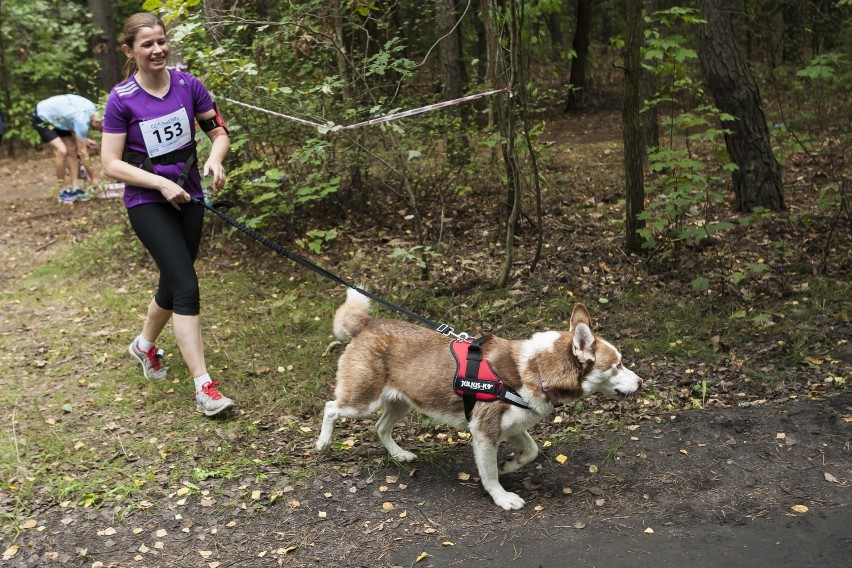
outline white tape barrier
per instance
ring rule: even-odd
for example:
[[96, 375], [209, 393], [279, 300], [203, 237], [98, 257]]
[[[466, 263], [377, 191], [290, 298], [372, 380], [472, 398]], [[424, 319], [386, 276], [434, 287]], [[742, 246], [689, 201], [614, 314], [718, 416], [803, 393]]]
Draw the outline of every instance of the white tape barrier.
[[411, 116], [487, 97], [498, 93], [505, 92], [512, 96], [511, 88], [500, 89], [484, 92], [405, 111], [394, 113], [346, 126], [337, 125], [331, 122], [322, 124], [303, 119], [224, 97], [215, 97], [219, 100], [225, 101], [233, 104], [293, 121], [316, 128], [324, 133], [332, 131], [345, 130], [352, 130]]

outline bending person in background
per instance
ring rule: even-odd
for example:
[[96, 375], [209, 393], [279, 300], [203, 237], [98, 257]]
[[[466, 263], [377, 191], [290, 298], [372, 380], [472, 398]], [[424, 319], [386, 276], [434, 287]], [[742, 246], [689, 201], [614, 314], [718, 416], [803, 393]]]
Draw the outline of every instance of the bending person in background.
[[124, 200], [131, 226], [160, 269], [158, 289], [149, 306], [141, 333], [129, 346], [129, 353], [141, 364], [144, 377], [161, 380], [167, 376], [154, 343], [171, 318], [177, 344], [195, 383], [196, 410], [213, 417], [234, 404], [217, 390], [218, 381], [212, 381], [206, 366], [200, 320], [200, 291], [194, 264], [200, 245], [204, 212], [202, 190], [195, 145], [195, 121], [212, 141], [211, 153], [203, 166], [203, 176], [213, 175], [212, 188], [217, 190], [224, 186], [226, 175], [222, 163], [229, 150], [229, 134], [207, 90], [199, 80], [188, 73], [166, 68], [169, 46], [162, 20], [149, 13], [139, 13], [130, 17], [124, 25], [122, 50], [127, 57], [126, 79], [114, 87], [109, 95], [104, 120], [102, 162], [105, 174], [125, 183]]
[[[90, 199], [80, 187], [79, 173], [81, 161], [93, 184], [97, 186], [100, 181], [90, 162], [89, 150], [97, 151], [98, 147], [97, 143], [88, 137], [89, 129], [102, 130], [102, 121], [96, 112], [95, 104], [84, 97], [72, 94], [65, 94], [48, 98], [38, 103], [32, 116], [32, 123], [43, 142], [49, 145], [54, 155], [55, 171], [60, 190], [60, 201], [67, 203]], [[65, 183], [67, 174], [70, 183]]]

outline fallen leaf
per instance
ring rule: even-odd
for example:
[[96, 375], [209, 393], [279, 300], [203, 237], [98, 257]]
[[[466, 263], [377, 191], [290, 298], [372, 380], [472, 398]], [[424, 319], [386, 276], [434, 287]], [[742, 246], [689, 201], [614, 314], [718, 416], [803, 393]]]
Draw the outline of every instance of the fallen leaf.
[[443, 543], [442, 541], [442, 546], [454, 546], [456, 545], [452, 542], [448, 541], [444, 541]]
[[415, 563], [419, 562], [423, 560], [429, 556], [426, 552], [421, 552], [420, 554], [415, 561]]
[[9, 560], [14, 557], [17, 553], [19, 549], [19, 545], [10, 545], [4, 552], [2, 558], [4, 560]]
[[688, 455], [688, 451], [685, 449], [680, 449], [679, 452], [685, 455]]
[[786, 434], [782, 432], [776, 434], [776, 439], [784, 439], [786, 436]]
[[584, 523], [580, 521], [575, 521], [572, 526], [576, 529], [584, 529], [587, 525]]
[[259, 500], [261, 495], [261, 491], [257, 490], [253, 490], [251, 494], [251, 499], [254, 500]]
[[318, 514], [319, 518], [325, 518], [327, 517], [327, 513], [324, 511], [319, 511]]
[[29, 519], [25, 521], [19, 526], [23, 529], [29, 529], [33, 528], [37, 526], [37, 520], [35, 519]]
[[566, 463], [568, 459], [566, 455], [561, 454], [555, 457], [556, 461], [560, 463], [560, 464], [564, 464]]
[[197, 551], [202, 557], [202, 558], [206, 559], [212, 556], [212, 551], [206, 550], [199, 550]]
[[836, 477], [831, 474], [827, 472], [824, 472], [824, 477], [826, 481], [833, 483], [838, 483], [838, 481]]
[[462, 472], [461, 471], [458, 475], [458, 479], [464, 481], [466, 481], [470, 479], [470, 474]]
[[809, 511], [809, 507], [802, 505], [795, 505], [791, 507], [792, 510], [798, 513], [805, 513]]
[[645, 529], [644, 533], [649, 534], [653, 534], [654, 532], [654, 530], [650, 527], [649, 527]]
[[388, 511], [393, 509], [394, 507], [393, 503], [389, 502], [384, 502], [382, 506], [383, 509]]

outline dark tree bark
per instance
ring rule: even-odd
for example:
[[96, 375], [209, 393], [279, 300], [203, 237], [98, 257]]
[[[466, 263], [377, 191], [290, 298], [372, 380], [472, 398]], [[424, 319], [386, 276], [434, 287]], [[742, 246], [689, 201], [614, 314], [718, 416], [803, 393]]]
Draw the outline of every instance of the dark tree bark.
[[[462, 58], [461, 38], [455, 6], [455, 0], [438, 0], [435, 5], [435, 17], [438, 35], [441, 39], [439, 45], [439, 57], [444, 96], [446, 100], [458, 98], [464, 95], [466, 80], [466, 74]], [[459, 121], [459, 128], [447, 130], [447, 153], [452, 163], [459, 165], [465, 165], [470, 159], [469, 141], [464, 129], [465, 111], [463, 107], [456, 106], [448, 108], [447, 113]]]
[[640, 114], [642, 105], [641, 88], [643, 74], [641, 70], [641, 49], [643, 28], [642, 11], [642, 0], [625, 0], [625, 17], [626, 25], [624, 55], [625, 67], [625, 80], [622, 109], [624, 150], [624, 161], [626, 200], [626, 230], [625, 249], [631, 252], [641, 252], [643, 240], [638, 231], [645, 226], [644, 220], [636, 218], [644, 209], [644, 187], [643, 164], [645, 153], [643, 141], [643, 120]]
[[[2, 84], [2, 91], [4, 107], [7, 112], [6, 117], [6, 122], [12, 118], [7, 113], [11, 111], [12, 103], [11, 84], [9, 80], [9, 73], [6, 61], [5, 55], [7, 47], [6, 43], [8, 38], [0, 34], [0, 84]], [[7, 148], [9, 157], [14, 158], [15, 156], [14, 147], [10, 138], [7, 143]], [[0, 27], [3, 23], [2, 18], [2, 0], [0, 0]], [[8, 121], [5, 126], [8, 128]]]
[[573, 48], [576, 55], [572, 62], [569, 80], [569, 91], [565, 111], [576, 110], [582, 106], [585, 98], [586, 84], [586, 73], [591, 25], [591, 0], [577, 0], [577, 25], [573, 42]]
[[[659, 105], [653, 105], [640, 115], [642, 131], [643, 163], [647, 164], [647, 147], [659, 147]], [[641, 75], [640, 84], [640, 95], [643, 106], [645, 101], [654, 100], [658, 90], [658, 79], [651, 69], [646, 68], [647, 62], [641, 60], [641, 47], [640, 50]], [[646, 14], [650, 14], [659, 9], [660, 0], [645, 1]], [[644, 32], [640, 37], [640, 46], [645, 47]], [[644, 30], [644, 20], [641, 25]]]
[[732, 174], [736, 210], [750, 213], [756, 206], [776, 211], [784, 209], [783, 185], [779, 165], [772, 151], [769, 133], [764, 113], [761, 106], [758, 85], [737, 48], [732, 26], [732, 16], [738, 5], [738, 0], [701, 0], [701, 16], [707, 23], [701, 26], [699, 37], [699, 59], [706, 82], [720, 110], [737, 118], [723, 124], [733, 132], [725, 136], [726, 146], [732, 160], [739, 168]]
[[783, 20], [783, 32], [781, 38], [781, 55], [783, 63], [801, 63], [803, 55], [803, 49], [805, 41], [804, 34], [805, 29], [803, 22], [802, 3], [796, 0], [785, 0], [781, 2], [781, 12]]
[[552, 9], [544, 15], [545, 23], [549, 33], [551, 42], [551, 52], [554, 59], [557, 63], [557, 68], [561, 71], [567, 69], [566, 64], [569, 60], [567, 56], [561, 20], [561, 12], [557, 9]]
[[98, 88], [103, 91], [108, 91], [121, 80], [121, 69], [118, 57], [119, 49], [116, 30], [112, 12], [112, 2], [108, 0], [88, 0], [88, 6], [91, 13], [94, 26], [100, 31], [94, 42], [93, 48], [94, 54], [100, 63], [97, 84]]

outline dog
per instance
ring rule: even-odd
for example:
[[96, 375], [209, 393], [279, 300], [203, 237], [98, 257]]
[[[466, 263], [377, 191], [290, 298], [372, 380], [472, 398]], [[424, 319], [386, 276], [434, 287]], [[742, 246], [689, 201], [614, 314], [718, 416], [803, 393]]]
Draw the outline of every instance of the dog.
[[[350, 341], [338, 362], [334, 400], [325, 403], [322, 427], [315, 446], [320, 452], [331, 444], [335, 422], [339, 417], [366, 418], [382, 409], [376, 425], [378, 437], [395, 461], [408, 462], [416, 458], [415, 454], [400, 447], [392, 436], [392, 427], [412, 409], [456, 429], [470, 431], [475, 460], [483, 487], [503, 510], [519, 509], [526, 504], [523, 498], [504, 489], [499, 481], [499, 474], [514, 472], [536, 459], [539, 450], [528, 430], [554, 410], [555, 405], [597, 393], [629, 397], [643, 389], [643, 379], [623, 365], [621, 354], [612, 344], [593, 333], [589, 311], [581, 304], [574, 305], [568, 332], [551, 331], [539, 332], [524, 340], [510, 340], [492, 336], [482, 344], [482, 354], [499, 379], [524, 400], [520, 405], [501, 400], [475, 403], [467, 421], [464, 400], [452, 387], [458, 366], [449, 344], [456, 341], [431, 329], [396, 319], [374, 319], [369, 315], [370, 299], [350, 287], [345, 301], [336, 311], [333, 322], [334, 334], [340, 341]], [[503, 439], [515, 448], [514, 454], [498, 468], [498, 446]]]

